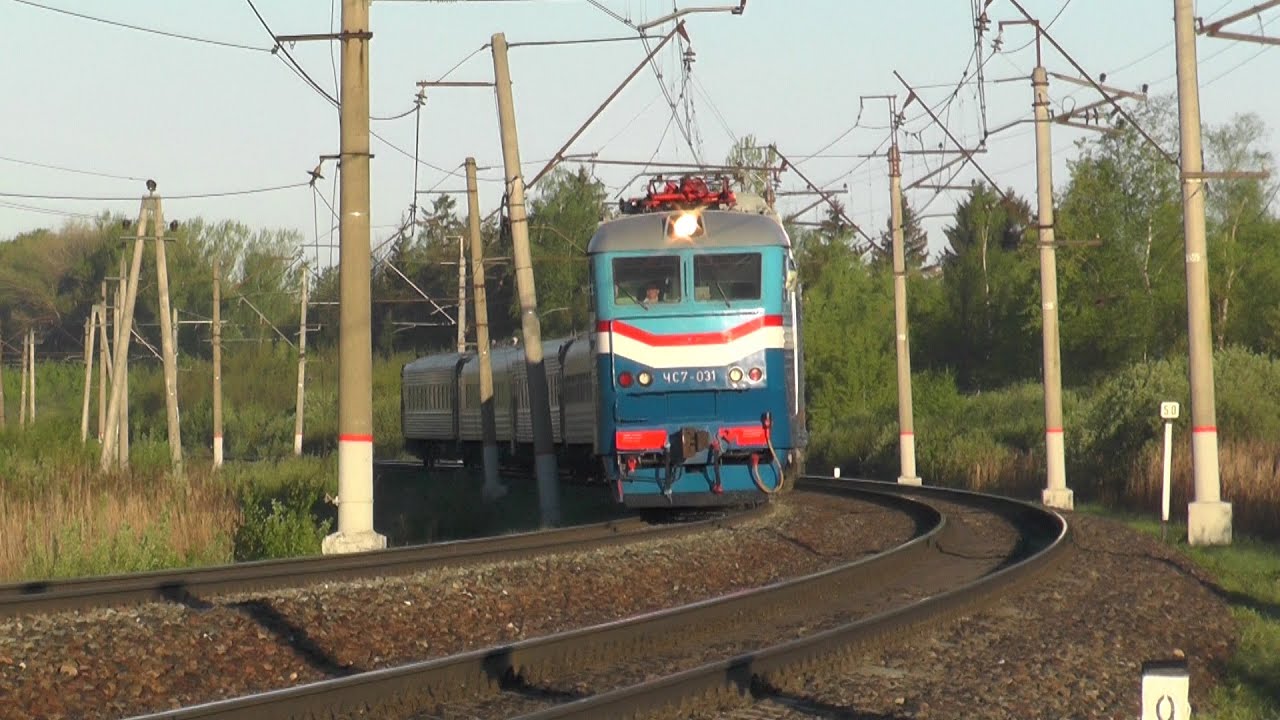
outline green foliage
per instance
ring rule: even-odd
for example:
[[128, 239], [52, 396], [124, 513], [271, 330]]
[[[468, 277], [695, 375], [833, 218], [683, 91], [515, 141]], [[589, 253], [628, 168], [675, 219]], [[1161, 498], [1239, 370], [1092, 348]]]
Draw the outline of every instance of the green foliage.
[[[530, 203], [529, 226], [531, 248], [543, 337], [549, 338], [587, 329], [589, 322], [588, 267], [586, 249], [600, 219], [606, 192], [603, 183], [592, 176], [584, 166], [573, 171], [560, 167], [538, 182], [536, 197]], [[519, 313], [518, 297], [513, 297], [512, 315]]]
[[77, 525], [61, 528], [54, 545], [50, 548], [38, 549], [31, 555], [22, 575], [29, 578], [67, 578], [121, 574], [224, 563], [228, 560], [219, 544], [214, 544], [186, 554], [177, 552], [169, 541], [169, 522], [163, 516], [159, 522], [140, 530], [125, 525], [108, 538], [92, 538], [83, 527]]
[[730, 150], [725, 160], [724, 165], [734, 168], [732, 173], [735, 183], [742, 191], [759, 195], [763, 197], [771, 187], [772, 180], [767, 171], [758, 168], [777, 166], [779, 158], [776, 149], [772, 144], [760, 145], [756, 137], [749, 134], [738, 139]]
[[332, 463], [311, 459], [259, 463], [252, 466], [241, 465], [227, 477], [234, 487], [243, 512], [243, 522], [236, 530], [234, 538], [235, 560], [242, 561], [319, 554], [321, 542], [333, 526], [333, 517], [321, 517], [326, 514], [325, 494], [335, 489], [331, 478], [336, 477]]
[[[1090, 495], [1113, 500], [1124, 490], [1127, 478], [1144, 447], [1160, 441], [1163, 432], [1158, 410], [1161, 401], [1177, 401], [1184, 407], [1182, 423], [1188, 423], [1190, 414], [1188, 372], [1185, 357], [1134, 364], [1112, 375], [1084, 399], [1080, 414], [1067, 433], [1067, 451], [1069, 467], [1077, 485]], [[1280, 392], [1280, 361], [1238, 347], [1215, 353], [1215, 407], [1220, 439], [1274, 439], [1280, 432], [1280, 408], [1273, 403], [1258, 403], [1259, 398], [1277, 397]]]

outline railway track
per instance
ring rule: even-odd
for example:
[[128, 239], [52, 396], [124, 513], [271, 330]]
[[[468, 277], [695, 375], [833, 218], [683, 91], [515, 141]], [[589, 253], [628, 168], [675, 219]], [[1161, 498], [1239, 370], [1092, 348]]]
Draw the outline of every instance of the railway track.
[[0, 585], [0, 618], [31, 614], [150, 602], [198, 603], [215, 595], [300, 586], [315, 582], [407, 574], [441, 566], [517, 559], [536, 555], [591, 548], [680, 535], [743, 523], [768, 510], [769, 506], [764, 505], [720, 516], [658, 526], [637, 517], [559, 529], [429, 544], [342, 555], [258, 561], [223, 566], [60, 580], [32, 581]]
[[[737, 703], [753, 694], [766, 696], [815, 665], [860, 653], [886, 639], [971, 610], [1030, 580], [1062, 555], [1067, 528], [1061, 516], [1029, 503], [938, 488], [910, 488], [888, 483], [807, 478], [798, 489], [855, 496], [907, 512], [916, 520], [917, 537], [895, 549], [813, 574], [672, 609], [502, 646], [261, 694], [142, 716], [137, 720], [213, 718], [348, 717], [438, 718], [447, 717], [636, 717]], [[1013, 534], [995, 553], [983, 525], [1006, 524]]]

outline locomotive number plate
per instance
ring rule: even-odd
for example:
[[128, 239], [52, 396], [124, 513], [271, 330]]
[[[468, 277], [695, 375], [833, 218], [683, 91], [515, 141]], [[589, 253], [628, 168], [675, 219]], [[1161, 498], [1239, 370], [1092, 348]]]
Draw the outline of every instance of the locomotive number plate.
[[700, 383], [716, 382], [719, 378], [717, 369], [698, 369], [696, 370], [675, 370], [663, 371], [661, 374], [662, 379], [669, 384], [682, 384], [690, 381]]

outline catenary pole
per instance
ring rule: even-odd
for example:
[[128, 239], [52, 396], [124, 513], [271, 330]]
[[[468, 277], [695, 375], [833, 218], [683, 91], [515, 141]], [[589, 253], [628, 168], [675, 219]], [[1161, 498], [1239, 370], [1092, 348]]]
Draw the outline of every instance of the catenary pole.
[[300, 275], [301, 291], [299, 337], [299, 348], [295, 416], [294, 455], [299, 457], [302, 453], [304, 426], [305, 389], [306, 352], [307, 322], [308, 290], [308, 269], [307, 264], [303, 262]]
[[494, 396], [485, 281], [484, 254], [479, 207], [476, 159], [468, 156], [465, 163], [466, 181], [468, 197], [468, 226], [471, 248], [474, 316], [479, 373], [479, 394], [482, 430], [484, 481], [481, 495], [487, 500], [494, 500], [506, 495], [507, 489], [499, 480]]
[[466, 293], [465, 240], [460, 234], [458, 240], [458, 298], [457, 325], [457, 351], [460, 355], [466, 351]]
[[900, 433], [900, 470], [899, 483], [909, 485], [922, 485], [922, 479], [917, 475], [913, 415], [909, 335], [906, 296], [906, 281], [904, 217], [901, 181], [901, 160], [896, 135], [896, 109], [891, 109], [894, 132], [893, 142], [889, 151], [893, 264], [898, 398]]
[[215, 257], [213, 265], [212, 332], [212, 362], [213, 382], [212, 417], [213, 469], [219, 469], [223, 463], [223, 436], [221, 370], [221, 307], [220, 278], [221, 268], [220, 257]]
[[338, 461], [338, 530], [322, 540], [322, 553], [329, 554], [364, 551], [385, 548], [387, 539], [373, 529], [373, 460], [371, 310], [370, 182], [369, 45], [369, 0], [342, 0], [340, 128], [339, 315]]
[[1186, 271], [1193, 472], [1195, 496], [1188, 508], [1188, 542], [1192, 545], [1226, 545], [1232, 542], [1232, 504], [1221, 501], [1210, 320], [1204, 200], [1204, 183], [1195, 31], [1192, 0], [1174, 0], [1174, 8], [1180, 138], [1180, 172], [1182, 189]]
[[[1057, 286], [1052, 173], [1052, 162], [1048, 78], [1045, 68], [1038, 62], [1032, 73], [1033, 101], [1035, 124], [1038, 206], [1038, 236], [1042, 306], [1042, 338], [1047, 481], [1041, 502], [1050, 507], [1067, 510], [1073, 509], [1073, 491], [1066, 486]], [[1039, 61], [1039, 38], [1037, 34], [1037, 57]]]
[[507, 48], [504, 33], [495, 33], [491, 39], [491, 44], [505, 175], [506, 192], [518, 294], [520, 299], [529, 406], [531, 414], [536, 473], [542, 527], [553, 527], [559, 525], [558, 471], [552, 432], [547, 378], [545, 372], [526, 214], [523, 178], [521, 168]]

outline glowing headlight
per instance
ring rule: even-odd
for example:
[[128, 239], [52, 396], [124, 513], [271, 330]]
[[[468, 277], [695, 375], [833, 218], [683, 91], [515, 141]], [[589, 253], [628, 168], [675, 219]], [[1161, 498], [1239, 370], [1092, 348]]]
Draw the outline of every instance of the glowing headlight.
[[741, 381], [743, 377], [743, 371], [739, 367], [734, 367], [729, 370], [728, 375], [730, 382], [737, 383]]
[[679, 237], [687, 238], [692, 236], [698, 230], [698, 219], [696, 215], [691, 213], [685, 213], [676, 218], [673, 222], [672, 227], [674, 234]]
[[653, 379], [650, 373], [646, 371], [642, 371], [638, 373], [637, 378], [638, 383], [642, 386], [649, 386], [652, 382]]

